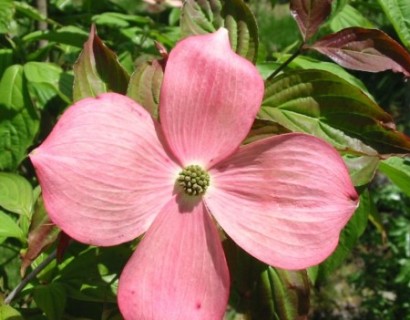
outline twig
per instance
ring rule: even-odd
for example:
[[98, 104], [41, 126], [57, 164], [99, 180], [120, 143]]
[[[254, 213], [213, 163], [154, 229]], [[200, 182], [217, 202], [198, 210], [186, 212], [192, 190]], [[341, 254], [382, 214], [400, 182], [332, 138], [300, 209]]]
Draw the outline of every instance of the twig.
[[20, 293], [29, 282], [37, 276], [37, 274], [41, 272], [48, 264], [52, 262], [53, 258], [54, 260], [56, 256], [56, 250], [55, 250], [44, 260], [23, 279], [10, 293], [6, 298], [4, 301], [4, 304], [10, 304], [13, 299]]
[[273, 78], [281, 71], [291, 62], [301, 53], [305, 43], [302, 43], [294, 53], [280, 66], [267, 78], [267, 80], [271, 80]]
[[[48, 18], [47, 5], [47, 0], [36, 0], [36, 6], [38, 10], [46, 19], [45, 21], [39, 21], [37, 25], [39, 30], [42, 31], [47, 31], [48, 29], [47, 16]], [[40, 49], [46, 47], [48, 44], [48, 40], [43, 39], [39, 41], [38, 48]], [[44, 61], [48, 61], [48, 57], [46, 57]]]

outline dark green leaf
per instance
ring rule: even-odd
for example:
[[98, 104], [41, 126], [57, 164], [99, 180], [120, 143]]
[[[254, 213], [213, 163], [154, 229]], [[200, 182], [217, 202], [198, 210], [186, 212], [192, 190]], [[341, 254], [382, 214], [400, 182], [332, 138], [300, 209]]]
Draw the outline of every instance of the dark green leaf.
[[59, 267], [62, 281], [67, 284], [68, 296], [75, 299], [85, 301], [108, 302], [115, 302], [116, 298], [115, 294], [118, 283], [118, 277], [119, 273], [122, 269], [132, 253], [129, 243], [124, 245], [107, 248], [90, 248], [71, 258], [65, 260]]
[[322, 280], [331, 275], [333, 271], [341, 265], [355, 245], [360, 237], [363, 233], [367, 225], [368, 218], [371, 213], [375, 211], [374, 205], [371, 199], [369, 191], [365, 190], [360, 196], [360, 204], [353, 216], [341, 233], [339, 243], [336, 249], [330, 257], [326, 259], [323, 263], [319, 265], [318, 278]]
[[410, 50], [410, 19], [409, 21], [410, 13], [410, 1], [406, 0], [378, 0], [379, 3], [388, 17], [404, 45]]
[[381, 161], [380, 166], [380, 171], [386, 175], [405, 193], [410, 196], [410, 158], [389, 157], [391, 158]]
[[181, 17], [181, 26], [183, 38], [190, 35], [203, 34], [213, 32], [224, 26], [229, 32], [229, 36], [232, 48], [240, 55], [253, 62], [256, 61], [258, 49], [258, 30], [255, 18], [246, 4], [243, 0], [228, 0], [224, 1], [216, 0], [201, 0], [197, 1], [191, 0], [187, 0], [183, 7]]
[[163, 77], [163, 66], [159, 60], [153, 60], [149, 61], [143, 61], [136, 65], [136, 69], [132, 75], [129, 84], [127, 94], [128, 96], [143, 106], [154, 118], [158, 118], [158, 107], [160, 91]]
[[96, 34], [94, 25], [91, 29], [89, 37], [78, 60], [74, 66], [74, 91], [73, 89], [74, 102], [86, 97], [94, 97], [102, 93], [110, 91], [125, 94], [128, 86], [129, 76], [120, 64], [114, 52], [107, 48], [101, 40]]
[[317, 70], [298, 70], [281, 75], [267, 82], [263, 104], [258, 117], [262, 119], [274, 121], [294, 132], [303, 132], [314, 135], [328, 141], [340, 150], [365, 155], [389, 154], [396, 153], [401, 154], [410, 152], [410, 139], [396, 130], [391, 116], [385, 112], [373, 101], [359, 89], [337, 76], [328, 72]]
[[23, 232], [14, 220], [6, 213], [1, 210], [0, 211], [0, 237], [4, 238], [11, 237], [16, 238], [22, 241], [24, 241], [24, 236]]
[[39, 128], [39, 117], [31, 102], [27, 87], [27, 82], [23, 73], [23, 67], [20, 65], [14, 65], [6, 69], [0, 82], [0, 170], [15, 170], [20, 163], [26, 156], [27, 149], [31, 146]]
[[0, 49], [0, 79], [6, 69], [10, 66], [12, 65], [13, 59], [13, 50], [9, 49]]
[[31, 186], [29, 182], [23, 177], [16, 174], [0, 172], [0, 206], [9, 211], [22, 215], [30, 216], [34, 200], [33, 197], [33, 191]]
[[62, 319], [66, 303], [67, 296], [65, 287], [61, 284], [55, 282], [47, 285], [39, 285], [34, 288], [33, 293], [33, 297], [38, 307], [47, 315], [48, 319], [53, 319], [57, 320]]

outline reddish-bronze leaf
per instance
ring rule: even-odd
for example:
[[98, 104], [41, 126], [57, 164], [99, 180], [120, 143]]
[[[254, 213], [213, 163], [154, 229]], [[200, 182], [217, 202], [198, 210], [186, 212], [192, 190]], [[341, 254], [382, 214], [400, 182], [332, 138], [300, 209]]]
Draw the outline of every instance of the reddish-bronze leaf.
[[152, 59], [154, 60], [141, 60], [136, 63], [136, 68], [130, 79], [127, 94], [131, 98], [143, 106], [154, 118], [158, 118], [158, 109], [160, 90], [162, 82], [166, 59], [160, 60]]
[[368, 29], [356, 27], [352, 27], [324, 37], [309, 47], [327, 56], [337, 63], [346, 68], [357, 70], [372, 72], [378, 72], [388, 70], [403, 73], [406, 77], [410, 77], [410, 54], [398, 43], [382, 31], [375, 29]]
[[59, 234], [57, 245], [57, 251], [56, 256], [57, 262], [61, 262], [66, 251], [72, 240], [72, 238], [68, 235], [62, 231]]
[[26, 252], [22, 256], [22, 262], [20, 270], [21, 275], [24, 276], [27, 269], [36, 258], [44, 251], [56, 240], [59, 230], [51, 221], [48, 216], [46, 212], [44, 207], [42, 198], [39, 197], [36, 204], [35, 209], [31, 223], [29, 232], [28, 241], [28, 247]]
[[307, 40], [313, 36], [323, 22], [329, 15], [331, 11], [331, 4], [332, 0], [290, 0], [290, 7], [291, 13], [298, 25], [304, 39]]
[[126, 94], [129, 78], [128, 74], [119, 62], [115, 53], [106, 46], [97, 35], [95, 26], [93, 25], [90, 32], [89, 38], [85, 44], [83, 50], [74, 66], [74, 84], [73, 91], [74, 101], [89, 97], [93, 97], [105, 92], [112, 91], [122, 94]]

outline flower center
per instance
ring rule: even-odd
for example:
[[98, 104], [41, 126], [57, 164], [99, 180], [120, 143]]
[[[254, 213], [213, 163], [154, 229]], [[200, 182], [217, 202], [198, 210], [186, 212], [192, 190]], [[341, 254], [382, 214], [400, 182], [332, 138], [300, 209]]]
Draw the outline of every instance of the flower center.
[[195, 196], [204, 194], [208, 186], [209, 186], [210, 178], [208, 173], [198, 165], [189, 165], [182, 170], [179, 174], [178, 179], [178, 184], [184, 189], [185, 193], [191, 196]]

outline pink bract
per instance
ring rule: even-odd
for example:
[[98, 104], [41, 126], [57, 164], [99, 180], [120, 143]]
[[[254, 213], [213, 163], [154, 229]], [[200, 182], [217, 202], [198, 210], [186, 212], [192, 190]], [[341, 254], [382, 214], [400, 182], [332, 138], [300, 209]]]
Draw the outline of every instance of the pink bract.
[[[279, 268], [302, 269], [319, 263], [331, 254], [337, 245], [340, 232], [357, 207], [358, 198], [342, 159], [330, 145], [312, 136], [297, 133], [270, 137], [244, 146], [240, 146], [250, 129], [260, 106], [264, 91], [263, 80], [254, 66], [231, 50], [226, 29], [221, 29], [213, 34], [190, 37], [178, 43], [169, 55], [160, 96], [160, 124], [142, 107], [127, 97], [112, 93], [79, 101], [64, 113], [48, 138], [30, 156], [41, 184], [46, 208], [53, 222], [73, 238], [87, 244], [109, 246], [129, 241], [146, 233], [121, 275], [118, 292], [119, 307], [125, 319], [202, 319], [207, 320], [222, 319], [228, 300], [230, 279], [215, 220], [236, 243], [259, 260]], [[188, 196], [175, 181], [183, 168], [192, 164], [198, 164], [210, 174], [210, 185], [203, 196]]]

